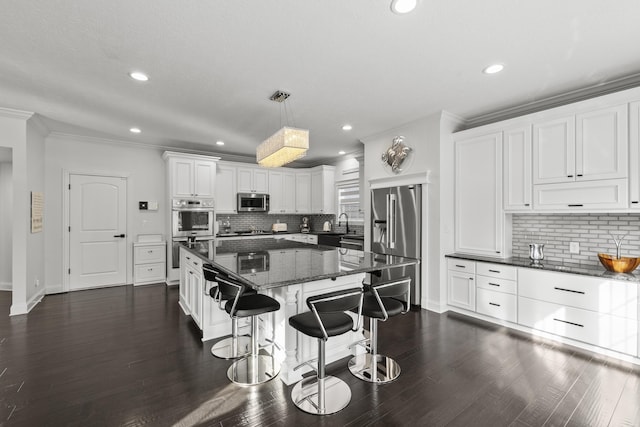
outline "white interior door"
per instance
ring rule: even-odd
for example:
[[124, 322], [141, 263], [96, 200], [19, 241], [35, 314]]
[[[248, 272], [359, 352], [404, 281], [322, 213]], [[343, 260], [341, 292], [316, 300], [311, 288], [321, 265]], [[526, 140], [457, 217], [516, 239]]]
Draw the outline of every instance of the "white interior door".
[[92, 176], [70, 174], [69, 214], [70, 234], [69, 261], [70, 271], [69, 289], [74, 290], [122, 284], [126, 283], [126, 179], [121, 177]]

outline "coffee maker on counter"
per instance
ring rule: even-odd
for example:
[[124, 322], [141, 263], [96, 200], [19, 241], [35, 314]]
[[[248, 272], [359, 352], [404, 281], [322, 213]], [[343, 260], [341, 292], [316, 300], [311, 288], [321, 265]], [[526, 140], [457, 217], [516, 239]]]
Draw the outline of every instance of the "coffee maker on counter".
[[300, 224], [300, 232], [303, 233], [309, 233], [310, 231], [309, 219], [307, 217], [303, 217], [302, 220], [302, 224]]

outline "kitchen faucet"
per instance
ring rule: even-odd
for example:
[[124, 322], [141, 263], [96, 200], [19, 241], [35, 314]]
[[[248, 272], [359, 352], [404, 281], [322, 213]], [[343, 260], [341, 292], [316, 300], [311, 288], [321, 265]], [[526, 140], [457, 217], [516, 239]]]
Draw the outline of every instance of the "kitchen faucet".
[[343, 212], [339, 215], [338, 220], [338, 226], [341, 226], [341, 222], [340, 218], [344, 215], [346, 219], [346, 234], [349, 234], [349, 230], [348, 215], [344, 212]]

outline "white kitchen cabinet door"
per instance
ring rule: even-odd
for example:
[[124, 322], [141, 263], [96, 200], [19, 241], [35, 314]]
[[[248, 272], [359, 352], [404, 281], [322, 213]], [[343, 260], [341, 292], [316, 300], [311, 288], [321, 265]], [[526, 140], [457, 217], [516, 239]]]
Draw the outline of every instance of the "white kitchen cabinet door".
[[237, 199], [236, 168], [228, 165], [219, 164], [216, 173], [216, 185], [215, 206], [216, 214], [233, 214], [237, 213]]
[[486, 289], [482, 288], [478, 288], [476, 297], [477, 312], [489, 316], [515, 323], [517, 320], [517, 298], [515, 294], [510, 294]]
[[574, 181], [575, 175], [575, 116], [571, 116], [533, 124], [533, 184], [568, 182]]
[[327, 166], [318, 166], [320, 167], [313, 168], [311, 174], [311, 193], [312, 197], [311, 202], [311, 211], [315, 214], [335, 214], [335, 168]]
[[308, 172], [296, 172], [295, 199], [295, 213], [300, 214], [307, 214], [311, 213], [311, 174]]
[[502, 133], [498, 132], [469, 139], [457, 140], [455, 146], [455, 252], [492, 256], [507, 256], [504, 243], [505, 229], [505, 218], [502, 208]]
[[504, 167], [504, 211], [528, 211], [532, 209], [532, 189], [531, 166], [532, 161], [531, 156], [531, 126], [527, 125], [518, 128], [506, 130], [503, 133]]
[[630, 167], [629, 174], [630, 205], [632, 209], [640, 209], [640, 102], [632, 102], [629, 107], [629, 127], [630, 131], [629, 138], [629, 163]]
[[209, 161], [198, 159], [198, 160], [185, 157], [169, 157], [169, 168], [171, 191], [172, 198], [197, 197], [214, 197], [215, 188], [216, 164], [214, 160]]
[[449, 270], [448, 273], [448, 304], [453, 306], [472, 311], [475, 311], [476, 307], [475, 297], [476, 293], [476, 288], [474, 280], [474, 275], [462, 272], [454, 271]]
[[203, 286], [204, 282], [201, 271], [197, 271], [193, 269], [189, 269], [189, 283], [191, 316], [200, 329], [202, 329], [203, 299]]
[[269, 213], [274, 214], [295, 213], [295, 189], [296, 181], [294, 172], [283, 169], [269, 171], [269, 184], [270, 206]]
[[628, 179], [614, 179], [612, 180], [601, 180], [578, 182], [538, 185], [534, 185], [534, 206], [536, 210], [568, 210], [576, 212], [581, 211], [612, 209], [623, 209], [628, 207]]
[[576, 115], [576, 181], [627, 178], [628, 147], [627, 116], [627, 104], [616, 106]]
[[261, 169], [253, 167], [237, 167], [237, 191], [243, 193], [269, 193], [269, 186], [268, 171], [265, 169]]

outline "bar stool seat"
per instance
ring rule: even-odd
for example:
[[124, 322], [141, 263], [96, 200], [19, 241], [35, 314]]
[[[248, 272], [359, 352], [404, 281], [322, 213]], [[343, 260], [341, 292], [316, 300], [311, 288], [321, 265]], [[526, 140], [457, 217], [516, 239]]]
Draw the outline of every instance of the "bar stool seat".
[[280, 370], [280, 366], [272, 355], [259, 354], [258, 336], [259, 332], [257, 316], [281, 309], [278, 301], [266, 295], [249, 292], [247, 286], [240, 282], [235, 277], [221, 275], [216, 277], [219, 291], [226, 295], [234, 296], [225, 303], [225, 311], [234, 319], [251, 317], [251, 350], [249, 354], [233, 363], [227, 371], [228, 378], [236, 384], [246, 386], [260, 384], [269, 381], [277, 376]]
[[[353, 317], [345, 312], [355, 309], [359, 312], [362, 305], [362, 288], [353, 288], [319, 295], [308, 298], [306, 302], [311, 311], [298, 314], [289, 318], [289, 325], [302, 333], [318, 339], [318, 354], [316, 376], [304, 378], [293, 387], [291, 395], [294, 404], [302, 411], [316, 415], [323, 415], [335, 413], [347, 406], [351, 399], [351, 391], [348, 385], [338, 378], [325, 375], [325, 343], [329, 337], [335, 336], [359, 329], [361, 315], [359, 314], [354, 328]], [[295, 370], [311, 362], [306, 362], [293, 369]]]
[[[223, 359], [235, 359], [243, 357], [249, 354], [251, 350], [251, 337], [238, 334], [238, 321], [236, 317], [232, 321], [232, 327], [231, 336], [226, 338], [221, 339], [214, 344], [211, 349], [211, 353], [216, 357]], [[203, 264], [203, 272], [205, 280], [211, 282], [216, 282], [216, 277], [227, 277], [229, 276], [216, 269], [211, 264]], [[233, 299], [235, 295], [229, 295], [221, 293], [218, 286], [212, 286], [209, 290], [209, 294], [219, 305], [223, 310], [222, 303]], [[245, 289], [243, 294], [254, 294], [257, 292], [252, 289]]]
[[409, 309], [411, 277], [382, 282], [370, 285], [370, 289], [363, 298], [362, 315], [370, 318], [369, 339], [364, 341], [368, 343], [368, 353], [358, 355], [353, 357], [348, 364], [349, 369], [354, 376], [367, 382], [380, 383], [388, 383], [398, 378], [401, 371], [399, 364], [390, 357], [378, 354], [378, 320], [385, 321], [394, 316], [407, 313]]

